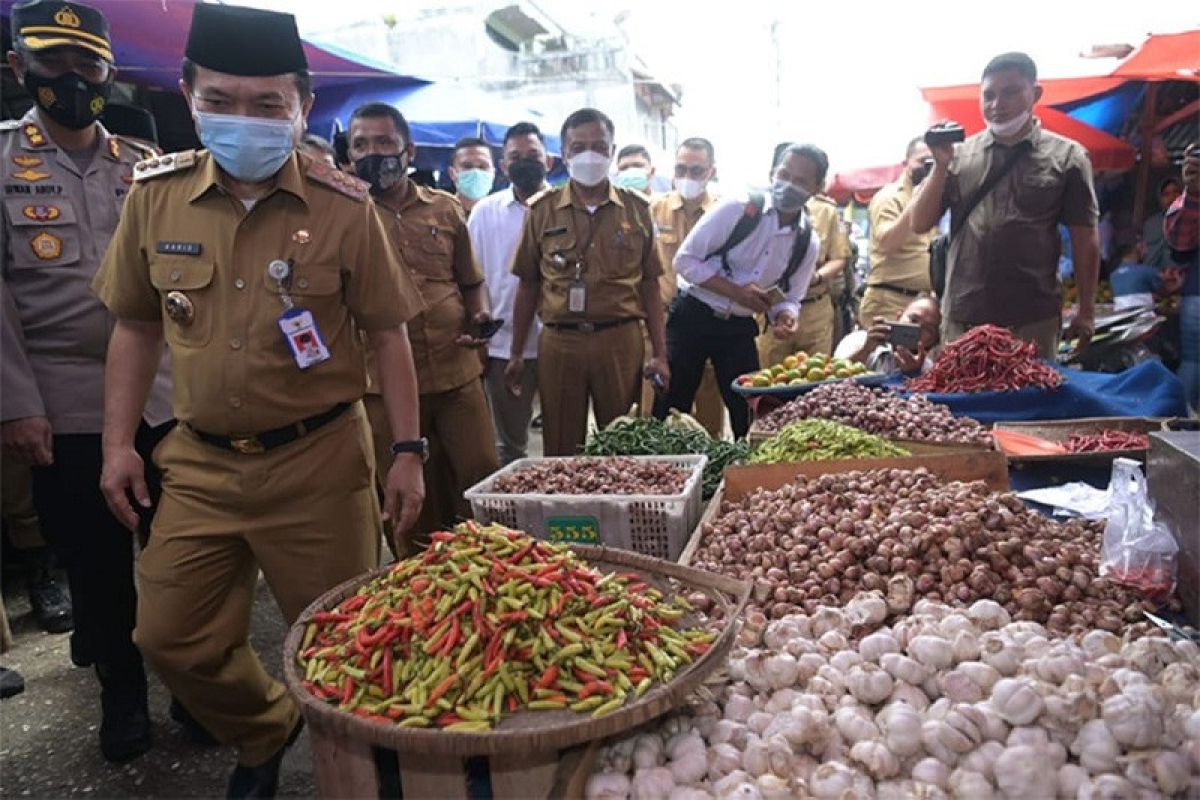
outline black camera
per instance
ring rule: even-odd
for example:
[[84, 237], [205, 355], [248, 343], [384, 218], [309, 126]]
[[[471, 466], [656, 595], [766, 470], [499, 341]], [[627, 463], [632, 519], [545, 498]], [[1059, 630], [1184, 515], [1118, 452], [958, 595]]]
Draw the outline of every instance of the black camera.
[[930, 148], [958, 143], [965, 140], [965, 131], [958, 123], [951, 121], [946, 121], [933, 126], [924, 133], [924, 141]]

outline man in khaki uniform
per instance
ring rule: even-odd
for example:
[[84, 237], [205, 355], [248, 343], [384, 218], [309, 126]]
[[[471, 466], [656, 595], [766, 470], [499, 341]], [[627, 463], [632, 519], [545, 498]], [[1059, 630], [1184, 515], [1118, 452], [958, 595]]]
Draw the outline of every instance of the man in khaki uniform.
[[[835, 330], [834, 287], [840, 283], [844, 266], [850, 254], [850, 243], [840, 224], [840, 216], [834, 200], [822, 194], [817, 194], [807, 200], [806, 209], [814, 232], [821, 242], [816, 271], [801, 304], [799, 328], [795, 335], [786, 339], [779, 339], [770, 332], [761, 334], [757, 341], [761, 365], [765, 368], [780, 362], [787, 356], [799, 351], [828, 354], [832, 352]], [[819, 180], [823, 186], [829, 164], [818, 164]]]
[[142, 162], [134, 169], [135, 184], [94, 285], [101, 299], [118, 318], [107, 359], [103, 486], [111, 509], [130, 526], [137, 522], [127, 492], [145, 506], [141, 459], [133, 449], [133, 435], [165, 336], [173, 358], [177, 426], [153, 455], [164, 474], [162, 500], [138, 567], [140, 593], [135, 640], [177, 697], [216, 738], [237, 748], [238, 760], [227, 789], [230, 797], [273, 797], [284, 750], [300, 731], [299, 711], [281, 683], [267, 675], [249, 643], [250, 612], [260, 568], [289, 624], [320, 593], [375, 566], [381, 528], [369, 427], [360, 401], [367, 384], [361, 330], [378, 357], [380, 383], [391, 427], [399, 439], [386, 484], [384, 511], [404, 531], [416, 517], [423, 493], [419, 455], [416, 380], [404, 324], [420, 310], [419, 294], [395, 257], [365, 184], [294, 151], [313, 99], [304, 53], [292, 15], [233, 6], [196, 4], [180, 81], [206, 151], [186, 151]]
[[[660, 292], [664, 308], [668, 308], [677, 295], [677, 275], [673, 262], [679, 247], [703, 214], [713, 206], [717, 199], [707, 188], [715, 173], [715, 156], [713, 146], [706, 138], [694, 137], [682, 142], [676, 152], [674, 187], [671, 192], [654, 197], [651, 202], [651, 214], [656, 226], [656, 242], [663, 271], [660, 281]], [[695, 416], [713, 438], [721, 438], [724, 428], [724, 408], [712, 364], [707, 362], [695, 402]], [[654, 389], [649, 381], [644, 381], [640, 406], [642, 416], [649, 416], [653, 413]]]
[[539, 386], [544, 422], [544, 451], [547, 456], [575, 454], [586, 438], [590, 400], [597, 425], [603, 427], [630, 408], [638, 396], [644, 352], [639, 320], [645, 320], [654, 352], [643, 370], [667, 388], [670, 374], [665, 355], [664, 315], [658, 284], [662, 273], [647, 198], [635, 191], [613, 186], [607, 177], [614, 151], [612, 120], [595, 109], [580, 109], [569, 116], [562, 127], [563, 154], [572, 180], [532, 201], [512, 270], [521, 280], [515, 304], [513, 342], [505, 377], [511, 392], [520, 394], [524, 346], [537, 309], [544, 323], [539, 349]]
[[[420, 393], [421, 435], [429, 441], [430, 457], [425, 466], [426, 499], [414, 531], [424, 534], [448, 528], [471, 514], [462, 492], [499, 468], [494, 429], [481, 381], [482, 364], [478, 348], [486, 343], [471, 336], [467, 329], [490, 319], [488, 296], [482, 273], [474, 260], [463, 208], [449, 193], [417, 185], [407, 177], [407, 169], [415, 155], [408, 124], [399, 111], [383, 103], [369, 103], [354, 110], [349, 123], [348, 152], [358, 176], [368, 181], [394, 247], [400, 252], [427, 306], [408, 326]], [[367, 394], [367, 407], [375, 437], [377, 457], [388, 458], [392, 439], [379, 395]], [[411, 554], [424, 542], [409, 536], [399, 557]]]
[[[75, 665], [94, 666], [100, 683], [100, 747], [105, 758], [118, 763], [134, 758], [152, 746], [143, 660], [132, 640], [137, 599], [133, 576], [133, 542], [121, 523], [109, 513], [100, 489], [105, 353], [114, 320], [91, 290], [91, 283], [121, 213], [136, 162], [148, 152], [110, 134], [99, 121], [116, 71], [104, 16], [91, 6], [41, 0], [13, 7], [14, 48], [7, 60], [36, 103], [22, 119], [0, 125], [0, 180], [4, 198], [0, 290], [4, 298], [0, 336], [0, 392], [4, 398], [0, 436], [6, 456], [31, 467], [32, 497], [42, 532], [67, 570], [76, 618], [70, 653]], [[171, 419], [169, 373], [159, 368], [145, 411], [133, 423], [144, 454], [165, 434]], [[157, 491], [157, 474], [140, 474]], [[5, 501], [16, 488], [5, 483]]]
[[923, 232], [912, 231], [910, 214], [902, 213], [911, 203], [915, 190], [928, 174], [932, 162], [930, 150], [921, 136], [910, 141], [906, 150], [905, 170], [898, 180], [881, 188], [872, 199], [868, 209], [871, 243], [870, 254], [871, 266], [860, 308], [860, 324], [865, 328], [870, 328], [875, 318], [897, 319], [917, 296], [931, 291], [929, 268], [929, 246], [937, 232], [936, 228]]

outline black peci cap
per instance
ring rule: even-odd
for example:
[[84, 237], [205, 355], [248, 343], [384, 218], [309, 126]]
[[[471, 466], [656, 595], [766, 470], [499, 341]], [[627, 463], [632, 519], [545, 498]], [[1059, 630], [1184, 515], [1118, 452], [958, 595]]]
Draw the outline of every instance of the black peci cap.
[[109, 34], [109, 23], [100, 11], [88, 5], [60, 0], [29, 0], [13, 6], [11, 14], [11, 22], [14, 44], [34, 52], [51, 48], [67, 46], [82, 48], [110, 62], [114, 61]]
[[244, 76], [272, 76], [306, 70], [308, 66], [294, 15], [251, 8], [197, 2], [194, 8], [185, 54], [187, 58], [198, 65], [221, 73]]

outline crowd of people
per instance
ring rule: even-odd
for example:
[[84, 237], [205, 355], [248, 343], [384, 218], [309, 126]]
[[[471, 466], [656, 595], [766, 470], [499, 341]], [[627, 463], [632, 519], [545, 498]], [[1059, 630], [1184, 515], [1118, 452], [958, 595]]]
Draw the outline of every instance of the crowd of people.
[[[1034, 63], [1019, 52], [995, 57], [983, 71], [981, 105], [988, 129], [955, 146], [911, 140], [903, 174], [870, 203], [871, 259], [857, 330], [835, 342], [835, 320], [852, 248], [835, 204], [823, 194], [829, 159], [814, 143], [787, 143], [773, 152], [765, 191], [715, 196], [717, 156], [709, 139], [686, 138], [674, 153], [672, 191], [650, 196], [654, 165], [644, 146], [617, 147], [613, 121], [598, 109], [580, 108], [559, 131], [569, 180], [553, 187], [544, 133], [528, 121], [508, 129], [498, 158], [482, 139], [459, 141], [449, 171], [454, 194], [419, 185], [409, 176], [416, 152], [407, 120], [393, 106], [369, 102], [352, 112], [342, 150], [303, 131], [314, 93], [292, 15], [217, 4], [196, 4], [179, 82], [204, 149], [161, 155], [111, 133], [98, 121], [116, 72], [106, 19], [85, 4], [32, 0], [13, 7], [11, 67], [36, 103], [22, 119], [0, 124], [0, 179], [5, 189], [3, 272], [3, 433], [6, 521], [35, 515], [7, 503], [21, 494], [7, 464], [29, 468], [38, 526], [66, 569], [73, 605], [45, 587], [46, 544], [28, 543], [44, 595], [33, 607], [47, 630], [73, 628], [71, 658], [98, 675], [101, 751], [113, 763], [133, 759], [151, 747], [144, 658], [172, 692], [172, 715], [193, 739], [237, 747], [230, 797], [273, 796], [281, 757], [303, 725], [297, 706], [249, 645], [250, 606], [260, 570], [288, 623], [324, 590], [377, 566], [384, 541], [399, 559], [420, 550], [429, 534], [469, 515], [463, 490], [527, 453], [535, 399], [540, 401], [545, 456], [575, 454], [593, 423], [602, 427], [638, 402], [645, 415], [694, 410], [713, 435], [745, 436], [751, 418], [734, 378], [800, 350], [844, 355], [886, 372], [920, 373], [942, 344], [983, 323], [1003, 324], [1053, 358], [1061, 331], [1057, 225], [1068, 225], [1081, 295], [1067, 334], [1085, 346], [1093, 331], [1099, 257], [1096, 202], [1087, 154], [1077, 143], [1044, 129], [1031, 110], [1040, 94]], [[1197, 346], [1197, 166], [1194, 152], [1183, 169], [1184, 192], [1165, 214], [1165, 243], [1190, 265], [1182, 281], [1188, 391], [1195, 406]], [[933, 295], [929, 250], [944, 212], [951, 216], [945, 289]], [[898, 326], [916, 327], [917, 343], [894, 341]]]

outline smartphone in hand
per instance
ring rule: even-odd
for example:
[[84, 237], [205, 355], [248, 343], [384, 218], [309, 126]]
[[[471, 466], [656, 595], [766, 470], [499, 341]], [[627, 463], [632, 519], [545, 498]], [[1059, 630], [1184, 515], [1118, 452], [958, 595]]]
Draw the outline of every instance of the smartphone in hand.
[[786, 301], [786, 294], [777, 285], [769, 287], [765, 290], [768, 300], [772, 306], [777, 305]]
[[491, 319], [480, 323], [473, 323], [471, 326], [471, 335], [477, 339], [489, 339], [493, 336], [504, 326], [505, 319]]
[[916, 352], [920, 346], [921, 332], [920, 326], [910, 324], [889, 322], [889, 334], [888, 341], [892, 344]]

